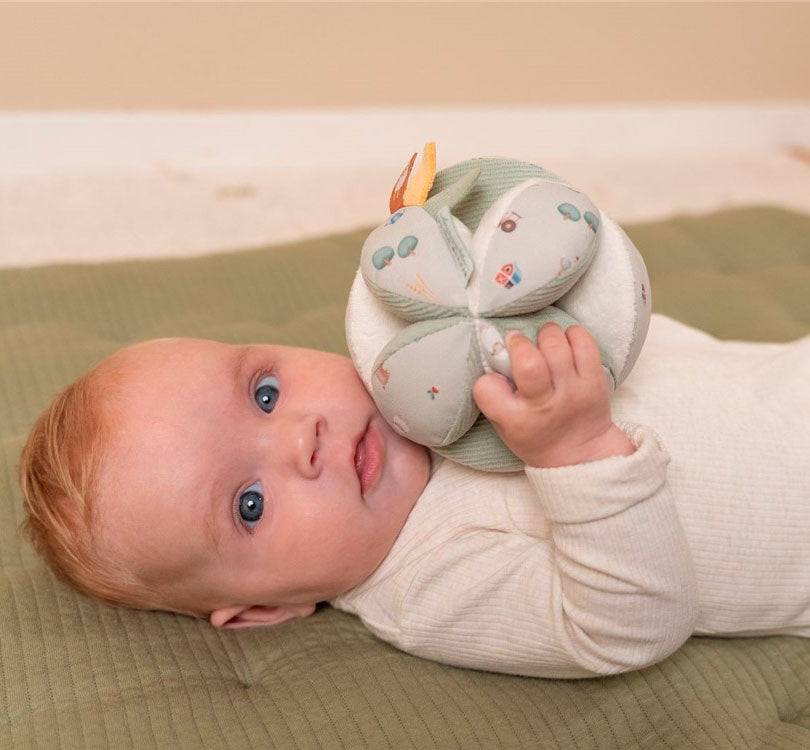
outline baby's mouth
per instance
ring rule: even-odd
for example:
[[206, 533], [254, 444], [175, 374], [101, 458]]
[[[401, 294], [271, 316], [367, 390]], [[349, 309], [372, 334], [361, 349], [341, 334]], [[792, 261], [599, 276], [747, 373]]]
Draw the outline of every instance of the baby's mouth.
[[381, 435], [375, 426], [369, 423], [357, 446], [355, 454], [355, 470], [360, 483], [361, 493], [364, 497], [368, 491], [375, 486], [380, 477], [385, 455], [385, 447]]
[[362, 482], [362, 474], [366, 458], [366, 440], [368, 432], [368, 425], [367, 423], [366, 428], [357, 443], [354, 459], [355, 469], [358, 479]]
[[354, 458], [355, 470], [359, 479], [361, 475], [362, 469], [365, 459], [365, 447], [364, 445], [365, 433], [364, 433], [357, 445]]

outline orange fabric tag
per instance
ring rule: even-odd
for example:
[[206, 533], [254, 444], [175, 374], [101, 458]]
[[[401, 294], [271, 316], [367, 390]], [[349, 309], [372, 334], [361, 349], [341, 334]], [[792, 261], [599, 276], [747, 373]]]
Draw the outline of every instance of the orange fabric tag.
[[426, 201], [434, 180], [436, 172], [436, 151], [434, 142], [427, 142], [425, 146], [420, 164], [406, 188], [404, 200], [404, 205], [423, 205]]
[[404, 198], [407, 187], [409, 177], [418, 154], [414, 153], [407, 165], [403, 170], [393, 188], [389, 201], [389, 208], [391, 215], [404, 206]]
[[411, 174], [418, 153], [414, 153], [409, 162], [401, 174], [392, 191], [389, 202], [390, 213], [394, 213], [404, 206], [424, 205], [434, 181], [436, 172], [436, 155], [435, 142], [429, 142], [425, 144], [421, 161], [415, 173]]

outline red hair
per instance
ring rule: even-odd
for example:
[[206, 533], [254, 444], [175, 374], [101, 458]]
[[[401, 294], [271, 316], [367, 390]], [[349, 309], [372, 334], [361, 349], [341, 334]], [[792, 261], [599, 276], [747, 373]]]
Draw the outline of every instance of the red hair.
[[104, 454], [103, 446], [107, 432], [102, 394], [115, 372], [108, 363], [102, 363], [79, 378], [60, 393], [34, 423], [21, 454], [19, 475], [26, 515], [19, 529], [58, 577], [83, 593], [109, 604], [136, 608], [168, 610], [203, 617], [207, 616], [206, 612], [191, 609], [179, 609], [166, 605], [164, 592], [140, 579], [136, 574], [104, 556], [96, 542], [94, 515], [99, 467]]

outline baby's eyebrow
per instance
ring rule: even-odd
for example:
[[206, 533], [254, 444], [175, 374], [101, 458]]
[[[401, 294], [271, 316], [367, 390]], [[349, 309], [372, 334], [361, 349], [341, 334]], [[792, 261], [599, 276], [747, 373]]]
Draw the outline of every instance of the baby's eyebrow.
[[229, 371], [230, 378], [234, 388], [234, 394], [238, 399], [241, 389], [243, 372], [247, 358], [250, 352], [250, 345], [240, 345], [233, 348], [232, 360]]
[[221, 533], [219, 525], [216, 522], [216, 512], [218, 504], [215, 497], [212, 496], [212, 502], [210, 505], [209, 511], [206, 515], [205, 526], [207, 544], [207, 549], [221, 559], [221, 549], [220, 545], [221, 539]]
[[[229, 499], [219, 491], [218, 483], [214, 482], [209, 495], [209, 506], [205, 516], [205, 533], [208, 544], [207, 549], [221, 559], [222, 526], [218, 521], [221, 517], [223, 499], [228, 510]], [[242, 392], [243, 370], [251, 348], [247, 345], [241, 345], [233, 348], [233, 357], [228, 370], [233, 386], [233, 397], [237, 400]]]

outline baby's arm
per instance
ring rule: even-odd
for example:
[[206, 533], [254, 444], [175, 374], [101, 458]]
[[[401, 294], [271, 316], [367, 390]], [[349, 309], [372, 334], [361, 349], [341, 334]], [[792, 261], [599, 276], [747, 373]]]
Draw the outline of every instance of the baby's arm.
[[435, 552], [408, 593], [410, 605], [403, 605], [403, 612], [413, 612], [405, 647], [416, 654], [464, 666], [548, 677], [579, 677], [620, 672], [654, 663], [675, 651], [692, 632], [698, 615], [698, 594], [692, 558], [666, 478], [667, 453], [650, 428], [622, 425], [633, 440], [611, 420], [608, 388], [595, 342], [581, 326], [563, 330], [553, 323], [540, 329], [537, 349], [524, 335], [511, 336], [507, 343], [517, 390], [501, 375], [485, 375], [475, 384], [474, 397], [512, 451], [527, 463], [526, 474], [549, 522], [550, 540], [538, 528], [538, 538], [481, 530]]
[[592, 336], [582, 326], [572, 326], [564, 331], [557, 323], [548, 323], [539, 330], [537, 347], [524, 335], [513, 331], [505, 338], [517, 390], [501, 375], [493, 373], [482, 376], [474, 385], [473, 395], [479, 407], [509, 448], [530, 467], [547, 468], [583, 463], [615, 455], [630, 455], [634, 449], [627, 437], [611, 420], [608, 385], [602, 367], [598, 348]]
[[[692, 558], [666, 477], [668, 455], [651, 428], [621, 423], [636, 449], [630, 455], [553, 468], [525, 468], [546, 523], [519, 502], [510, 504], [521, 530], [510, 531], [497, 522], [490, 528], [472, 525], [420, 558], [417, 571], [410, 571], [396, 611], [399, 629], [374, 632], [413, 654], [459, 666], [552, 678], [576, 678], [613, 674], [648, 666], [672, 654], [693, 632], [698, 614], [698, 590]], [[475, 486], [472, 482], [459, 494], [451, 473], [444, 486], [433, 486], [444, 502], [469, 502]]]

